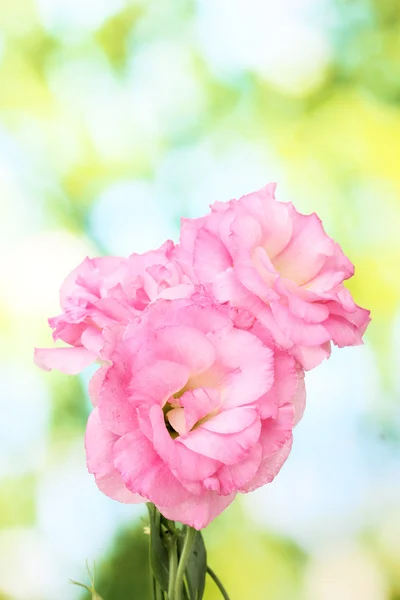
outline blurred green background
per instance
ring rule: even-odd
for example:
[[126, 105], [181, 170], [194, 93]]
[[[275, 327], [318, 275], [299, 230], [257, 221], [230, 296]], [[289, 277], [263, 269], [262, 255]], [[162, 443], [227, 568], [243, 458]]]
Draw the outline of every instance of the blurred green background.
[[[85, 257], [106, 253], [125, 255], [157, 247], [168, 237], [177, 240], [180, 216], [200, 216], [214, 200], [227, 200], [277, 180], [277, 199], [294, 201], [299, 211], [319, 213], [326, 227], [356, 265], [356, 276], [350, 285], [358, 303], [373, 310], [365, 347], [335, 351], [329, 361], [307, 376], [308, 409], [296, 432], [292, 455], [274, 483], [239, 500], [205, 531], [210, 561], [235, 600], [400, 600], [400, 266], [400, 3], [393, 0], [0, 0], [0, 600], [83, 600], [82, 590], [69, 584], [68, 577], [89, 583], [84, 561], [97, 562], [98, 591], [105, 600], [147, 600], [145, 515], [141, 507], [123, 506], [102, 496], [86, 471], [83, 444], [85, 424], [90, 407], [85, 390], [90, 372], [77, 379], [56, 373], [44, 374], [32, 365], [32, 348], [51, 342], [45, 319], [58, 313], [58, 289], [65, 275]], [[219, 598], [210, 581], [205, 599]]]

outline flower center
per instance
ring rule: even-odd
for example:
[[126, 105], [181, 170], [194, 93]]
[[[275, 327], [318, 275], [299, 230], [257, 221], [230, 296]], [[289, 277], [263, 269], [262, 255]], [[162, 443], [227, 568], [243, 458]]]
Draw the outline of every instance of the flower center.
[[179, 436], [179, 434], [172, 426], [167, 416], [170, 411], [175, 408], [176, 408], [168, 402], [163, 406], [164, 421], [166, 428], [172, 439], [174, 439]]

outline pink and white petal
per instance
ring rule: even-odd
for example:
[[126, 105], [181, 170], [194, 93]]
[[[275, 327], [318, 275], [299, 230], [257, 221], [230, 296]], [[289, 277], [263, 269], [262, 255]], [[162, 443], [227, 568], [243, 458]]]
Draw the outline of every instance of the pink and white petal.
[[358, 307], [355, 303], [349, 290], [342, 285], [336, 289], [335, 299], [338, 303], [343, 311], [350, 313], [354, 313]]
[[270, 304], [273, 315], [277, 324], [285, 336], [291, 340], [295, 344], [299, 344], [307, 346], [314, 346], [322, 344], [329, 341], [330, 337], [324, 325], [319, 323], [306, 323], [303, 319], [292, 314], [288, 307], [281, 303], [275, 301]]
[[114, 470], [112, 449], [115, 442], [119, 439], [118, 436], [108, 430], [102, 422], [97, 407], [89, 414], [85, 435], [86, 462], [89, 472], [102, 478]]
[[263, 232], [260, 223], [246, 211], [239, 209], [238, 211], [239, 204], [237, 204], [233, 219], [230, 225], [228, 240], [230, 240], [230, 249], [234, 258], [238, 250], [243, 250], [250, 252], [255, 248], [261, 244]]
[[136, 431], [120, 438], [114, 445], [113, 450], [115, 466], [120, 473], [126, 486], [131, 492], [140, 494], [158, 506], [172, 507], [189, 499], [191, 495], [172, 473], [170, 468], [163, 462], [148, 439], [140, 430]]
[[298, 370], [298, 381], [296, 390], [294, 395], [292, 401], [294, 408], [294, 421], [293, 426], [297, 425], [297, 424], [301, 419], [303, 415], [305, 409], [306, 403], [306, 394], [305, 379], [305, 375], [303, 370]]
[[329, 309], [326, 305], [319, 302], [307, 302], [303, 300], [296, 294], [288, 294], [288, 300], [290, 312], [297, 317], [298, 317], [308, 323], [322, 323], [329, 317]]
[[192, 431], [185, 437], [180, 437], [180, 442], [193, 451], [226, 464], [230, 465], [235, 464], [243, 459], [250, 454], [260, 437], [261, 425], [259, 418], [256, 418], [251, 425], [234, 434], [222, 434], [213, 432], [206, 429], [201, 425]]
[[232, 503], [236, 495], [235, 493], [225, 496], [221, 496], [212, 491], [206, 491], [200, 495], [190, 495], [187, 499], [176, 505], [167, 507], [157, 504], [157, 507], [164, 516], [169, 519], [179, 521], [198, 530], [205, 528], [209, 524]]
[[277, 419], [267, 419], [262, 422], [262, 424], [259, 441], [262, 447], [262, 453], [264, 458], [276, 452], [281, 447], [282, 447], [291, 436], [294, 423], [294, 416], [295, 412], [293, 402], [289, 402], [279, 407]]
[[137, 494], [130, 492], [126, 487], [120, 475], [116, 469], [114, 472], [104, 477], [95, 477], [95, 480], [98, 487], [104, 494], [113, 499], [122, 503], [135, 504], [147, 502], [147, 499]]
[[158, 298], [160, 298], [168, 300], [172, 300], [184, 298], [189, 298], [193, 294], [194, 290], [194, 284], [188, 283], [181, 283], [164, 289], [158, 294]]
[[171, 427], [180, 435], [187, 435], [188, 431], [186, 420], [185, 412], [182, 407], [177, 407], [169, 410], [166, 416]]
[[329, 268], [329, 263], [324, 265], [324, 266], [316, 276], [305, 284], [305, 289], [317, 294], [321, 297], [326, 297], [326, 295], [330, 296], [332, 292], [338, 285], [342, 283], [344, 279], [351, 276], [350, 274], [341, 270], [337, 270], [334, 266]]
[[295, 282], [299, 285], [304, 285], [311, 281], [320, 272], [327, 260], [335, 251], [334, 242], [328, 237], [323, 228], [321, 221], [315, 213], [308, 215], [303, 215], [297, 212], [293, 206], [289, 204], [288, 208], [291, 214], [293, 225], [293, 230], [291, 239], [283, 251], [278, 254], [273, 261], [276, 268], [282, 276]]
[[275, 352], [274, 375], [274, 382], [270, 390], [258, 400], [256, 405], [259, 414], [262, 419], [273, 418], [277, 417], [279, 406], [291, 401], [295, 393], [298, 383], [298, 374], [296, 368], [295, 359], [289, 354], [282, 352]]
[[150, 410], [150, 418], [153, 430], [154, 449], [163, 461], [168, 465], [179, 480], [197, 481], [201, 481], [215, 473], [220, 464], [217, 460], [212, 459], [191, 451], [179, 442], [179, 438], [173, 440], [166, 428], [162, 409], [158, 406], [153, 406]]
[[56, 369], [67, 374], [74, 375], [79, 373], [96, 360], [97, 355], [83, 347], [72, 347], [68, 348], [35, 348], [34, 353], [34, 361], [37, 366], [44, 370], [49, 371]]
[[234, 270], [237, 277], [247, 290], [254, 294], [264, 302], [268, 302], [271, 300], [277, 300], [279, 297], [272, 288], [277, 277], [277, 274], [266, 271], [260, 264], [256, 266], [248, 259], [246, 260], [238, 260], [235, 264]]
[[211, 282], [219, 274], [232, 266], [232, 259], [227, 249], [218, 236], [203, 227], [198, 230], [195, 242], [193, 252], [194, 273], [197, 281], [201, 283]]
[[93, 260], [86, 257], [66, 278], [60, 288], [60, 304], [63, 309], [68, 305], [70, 297], [76, 295], [78, 290], [79, 294], [86, 292], [90, 299], [94, 300], [97, 296], [92, 294], [90, 291], [83, 288], [76, 282], [79, 277], [85, 278], [89, 277], [91, 271], [95, 269], [93, 262]]
[[273, 481], [273, 480], [279, 472], [289, 456], [292, 445], [292, 437], [290, 437], [282, 447], [275, 453], [263, 459], [255, 476], [249, 483], [245, 485], [241, 491], [246, 492], [252, 491], [264, 485]]
[[329, 358], [331, 351], [331, 345], [329, 341], [317, 346], [308, 346], [297, 345], [292, 348], [290, 352], [294, 358], [298, 361], [302, 368], [307, 371], [312, 369], [319, 365], [324, 359]]
[[365, 327], [361, 328], [351, 322], [350, 320], [338, 315], [331, 315], [324, 324], [334, 344], [341, 347], [360, 345], [363, 343], [362, 336], [368, 323], [365, 324]]
[[90, 415], [88, 420], [85, 437], [85, 444], [87, 460], [87, 465], [89, 472], [95, 475], [95, 479], [98, 486], [101, 491], [108, 496], [118, 501], [126, 503], [137, 503], [145, 501], [142, 497], [131, 493], [126, 487], [120, 475], [113, 465], [113, 445], [117, 441], [118, 437], [107, 430], [101, 422], [97, 409], [94, 409]]
[[98, 408], [101, 420], [104, 426], [114, 433], [120, 436], [128, 433], [138, 426], [136, 407], [134, 403], [130, 401], [130, 393], [128, 388], [131, 375], [127, 366], [121, 362], [117, 362], [108, 369], [101, 385], [97, 390]]
[[230, 494], [233, 492], [242, 491], [245, 486], [254, 478], [260, 466], [262, 458], [262, 449], [260, 444], [257, 443], [250, 455], [242, 461], [235, 465], [223, 465], [220, 470], [219, 470], [215, 479], [218, 479], [219, 485], [218, 492], [222, 495]]
[[166, 326], [155, 331], [152, 337], [152, 341], [157, 357], [162, 360], [166, 359], [185, 366], [190, 372], [193, 375], [200, 373], [211, 367], [215, 360], [215, 351], [213, 346], [204, 334], [196, 328], [183, 325], [174, 325], [172, 326]]
[[276, 322], [273, 317], [269, 306], [260, 298], [245, 287], [239, 279], [234, 269], [229, 269], [216, 277], [212, 285], [212, 292], [216, 299], [221, 303], [229, 303], [230, 307], [248, 310], [260, 320], [271, 333], [272, 336], [281, 347], [290, 347], [291, 343], [283, 335], [279, 329]]
[[181, 219], [180, 239], [180, 243], [176, 250], [176, 259], [178, 263], [182, 268], [184, 272], [194, 279], [193, 262], [195, 242], [200, 228], [203, 227], [206, 217], [195, 219]]
[[104, 340], [101, 331], [95, 327], [87, 326], [83, 332], [81, 338], [81, 342], [83, 346], [92, 352], [99, 356], [102, 348], [104, 344]]
[[329, 308], [331, 317], [333, 315], [340, 316], [347, 320], [354, 325], [362, 330], [363, 334], [371, 319], [370, 318], [370, 311], [362, 308], [354, 303], [353, 307], [351, 311], [346, 307], [342, 306], [339, 302], [328, 302], [327, 304]]
[[[268, 255], [263, 247], [257, 247], [252, 251], [251, 261], [252, 265], [256, 270], [258, 272], [264, 283], [264, 287], [268, 286], [268, 292], [264, 292], [265, 299], [268, 299], [272, 297], [276, 297], [276, 293], [274, 293], [272, 289], [278, 277], [279, 276]], [[255, 293], [257, 293], [255, 289], [250, 288], [248, 282], [247, 284], [243, 277], [240, 277], [244, 284]]]
[[251, 333], [232, 328], [219, 331], [209, 335], [217, 353], [217, 364], [221, 371], [227, 373], [224, 383], [223, 399], [225, 408], [232, 408], [254, 402], [271, 388], [274, 378], [273, 351], [262, 343], [260, 339]]
[[96, 371], [92, 377], [89, 382], [88, 389], [89, 397], [93, 405], [93, 406], [97, 406], [99, 399], [99, 394], [109, 367], [107, 366], [102, 366]]
[[172, 324], [187, 326], [196, 329], [207, 335], [210, 331], [215, 331], [223, 328], [230, 324], [229, 311], [224, 307], [217, 304], [215, 298], [208, 293], [204, 288], [196, 286], [195, 290], [191, 298], [182, 305], [182, 309], [176, 311], [175, 320]]
[[178, 363], [171, 360], [155, 360], [132, 373], [129, 385], [129, 393], [131, 402], [140, 401], [147, 398], [158, 404], [162, 405], [174, 394], [180, 391], [186, 384], [190, 376], [190, 372], [187, 366]]
[[176, 402], [180, 404], [183, 407], [186, 421], [186, 432], [189, 432], [193, 428], [196, 423], [205, 417], [210, 413], [218, 409], [221, 405], [221, 396], [219, 390], [213, 388], [209, 388], [195, 387], [197, 388], [186, 391]]
[[54, 341], [60, 340], [71, 346], [80, 346], [82, 342], [80, 342], [82, 334], [87, 327], [85, 320], [87, 317], [87, 312], [85, 308], [78, 317], [79, 321], [75, 321], [74, 317], [70, 313], [62, 315], [48, 319], [48, 323], [53, 330], [52, 336]]
[[252, 407], [248, 407], [241, 407], [224, 410], [215, 416], [211, 417], [202, 424], [202, 427], [208, 431], [220, 434], [227, 434], [238, 433], [243, 429], [253, 424], [258, 418], [257, 411]]
[[96, 301], [92, 306], [91, 311], [91, 316], [93, 320], [98, 327], [102, 328], [115, 322], [120, 323], [126, 323], [130, 321], [132, 317], [136, 315], [137, 311], [133, 308], [124, 306], [116, 298], [110, 297], [106, 297]]
[[277, 255], [286, 247], [290, 240], [292, 235], [293, 226], [287, 203], [277, 202], [274, 197], [274, 184], [269, 184], [264, 188], [240, 198], [239, 203], [245, 207], [249, 213], [253, 215], [262, 226], [263, 236], [263, 246], [267, 250], [269, 257], [273, 259]]

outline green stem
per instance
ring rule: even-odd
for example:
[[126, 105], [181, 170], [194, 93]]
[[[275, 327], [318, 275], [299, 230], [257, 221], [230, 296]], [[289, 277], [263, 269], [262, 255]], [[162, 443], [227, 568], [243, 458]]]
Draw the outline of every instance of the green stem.
[[168, 596], [168, 600], [174, 600], [174, 586], [177, 573], [178, 564], [177, 547], [177, 537], [169, 535], [167, 539], [168, 539], [167, 545], [169, 556], [169, 573]]
[[218, 577], [212, 569], [208, 566], [207, 567], [207, 571], [210, 576], [214, 581], [221, 593], [224, 599], [225, 600], [230, 600], [230, 599], [222, 583]]
[[181, 554], [177, 571], [175, 583], [173, 600], [182, 600], [182, 594], [183, 582], [186, 568], [187, 564], [192, 548], [193, 543], [197, 533], [195, 529], [191, 527], [187, 527], [186, 529], [184, 542]]
[[[151, 551], [152, 553], [151, 541], [149, 544], [149, 565], [151, 581], [152, 600], [164, 600], [164, 595], [162, 590], [159, 584], [152, 571], [152, 559]], [[156, 509], [154, 515], [154, 521], [155, 527], [158, 531], [160, 528], [160, 523], [161, 515]], [[154, 510], [154, 506], [150, 503], [145, 503], [148, 509], [150, 520], [150, 529], [152, 526], [152, 511]], [[152, 531], [150, 531], [150, 535], [154, 535]]]
[[164, 600], [164, 596], [162, 591], [155, 577], [152, 577], [152, 582], [153, 600]]

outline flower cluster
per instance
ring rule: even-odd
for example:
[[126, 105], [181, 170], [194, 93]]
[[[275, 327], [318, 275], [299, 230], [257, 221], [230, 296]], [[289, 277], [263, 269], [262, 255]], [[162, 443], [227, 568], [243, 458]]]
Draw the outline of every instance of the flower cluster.
[[353, 275], [353, 266], [336, 243], [325, 232], [317, 215], [300, 215], [292, 204], [275, 201], [274, 184], [228, 203], [215, 203], [206, 217], [182, 221], [180, 244], [166, 243], [158, 250], [126, 258], [106, 257], [86, 260], [68, 276], [61, 289], [62, 315], [49, 320], [55, 340], [62, 340], [68, 347], [35, 350], [36, 364], [47, 370], [55, 368], [73, 375], [94, 361], [101, 363], [90, 383], [89, 391], [94, 407], [88, 422], [85, 442], [88, 468], [103, 493], [122, 502], [153, 502], [165, 517], [202, 529], [232, 502], [237, 493], [249, 492], [273, 480], [291, 451], [293, 428], [303, 414], [305, 399], [304, 372], [317, 366], [330, 352], [331, 341], [338, 346], [359, 345], [369, 321], [369, 312], [357, 306], [342, 282]]

